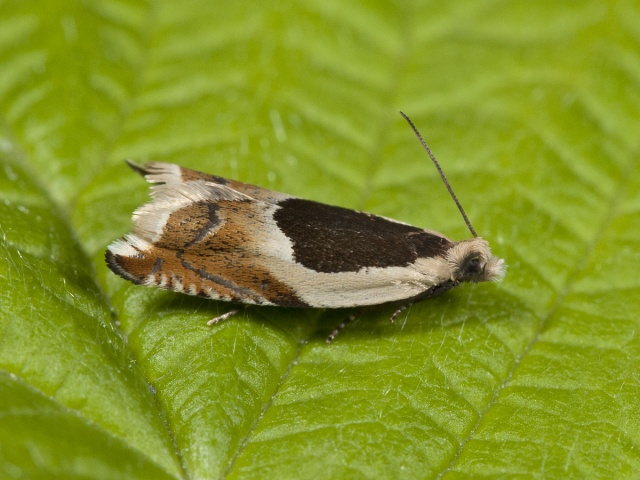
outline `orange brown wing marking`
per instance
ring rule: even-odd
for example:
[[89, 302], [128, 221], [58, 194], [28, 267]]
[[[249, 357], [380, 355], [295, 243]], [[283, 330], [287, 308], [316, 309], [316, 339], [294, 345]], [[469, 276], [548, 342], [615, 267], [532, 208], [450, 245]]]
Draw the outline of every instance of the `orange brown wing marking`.
[[183, 208], [173, 212], [168, 218], [164, 226], [160, 238], [155, 242], [155, 246], [174, 250], [188, 248], [192, 245], [196, 244], [208, 235], [212, 234], [222, 223], [219, 213], [220, 208], [217, 204], [209, 202], [192, 203], [188, 208]]
[[127, 161], [127, 164], [137, 173], [143, 176], [149, 182], [156, 185], [175, 184], [193, 182], [205, 182], [222, 185], [226, 186], [236, 191], [249, 196], [256, 200], [262, 201], [268, 203], [274, 203], [291, 197], [290, 195], [218, 176], [208, 174], [173, 164], [158, 162], [151, 162], [144, 165], [139, 165], [133, 162]]
[[[107, 251], [107, 262], [114, 272], [135, 283], [201, 296], [206, 296], [231, 301], [241, 295], [247, 296], [250, 292], [240, 291], [230, 282], [226, 281], [220, 276], [220, 282], [216, 282], [217, 276], [203, 277], [197, 269], [192, 267], [187, 268], [179, 257], [180, 253], [175, 251], [154, 247], [136, 256], [123, 256]], [[247, 297], [253, 303], [266, 303], [254, 294]]]
[[255, 199], [269, 203], [273, 203], [291, 197], [288, 195], [253, 185], [241, 182], [214, 175], [212, 175], [189, 169], [184, 167], [180, 167], [181, 178], [182, 182], [195, 181], [204, 181], [224, 185], [232, 189], [249, 196]]
[[156, 273], [161, 270], [163, 266], [163, 262], [162, 258], [157, 256], [155, 252], [161, 249], [151, 248], [153, 249], [130, 256], [115, 253], [109, 248], [105, 254], [106, 263], [112, 271], [135, 284], [145, 284], [145, 280], [151, 275]]
[[215, 203], [207, 202], [195, 203], [172, 212], [167, 218], [160, 237], [155, 243], [126, 236], [119, 242], [128, 244], [129, 248], [117, 247], [114, 252], [107, 251], [107, 262], [113, 271], [135, 283], [158, 287], [190, 294], [243, 303], [268, 304], [295, 307], [309, 307], [296, 294], [294, 290], [271, 274], [257, 245], [268, 233], [270, 213], [265, 212], [265, 205], [252, 201], [228, 201], [222, 200]]
[[309, 307], [309, 305], [300, 299], [290, 287], [272, 276], [269, 271], [258, 263], [247, 259], [240, 255], [225, 255], [207, 256], [185, 253], [177, 253], [183, 268], [196, 273], [201, 279], [201, 286], [212, 288], [218, 292], [231, 290], [229, 301], [249, 303], [268, 303], [281, 306], [294, 307]]
[[127, 256], [115, 254], [108, 250], [106, 256], [107, 263], [114, 272], [136, 284], [142, 284], [190, 294], [241, 303], [270, 304], [291, 307], [309, 307], [295, 293], [291, 288], [272, 276], [269, 271], [258, 264], [248, 261], [240, 255], [225, 255], [203, 256], [204, 255], [153, 247], [135, 256]]
[[264, 264], [265, 258], [258, 250], [257, 245], [267, 235], [269, 226], [264, 207], [252, 201], [219, 201], [217, 213], [220, 220], [219, 225], [216, 229], [189, 242], [177, 255], [180, 259], [184, 268], [197, 272], [201, 277], [222, 285], [234, 284], [235, 293], [247, 295], [251, 292], [265, 298], [271, 303], [282, 306], [308, 307], [297, 295], [294, 290], [271, 274], [269, 268]]

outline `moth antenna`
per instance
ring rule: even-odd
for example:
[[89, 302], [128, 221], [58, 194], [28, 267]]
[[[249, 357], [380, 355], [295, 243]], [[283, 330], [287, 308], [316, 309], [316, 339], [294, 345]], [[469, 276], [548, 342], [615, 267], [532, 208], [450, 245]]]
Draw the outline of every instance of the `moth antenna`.
[[408, 116], [401, 111], [399, 112], [411, 127], [424, 148], [430, 157], [450, 194], [458, 208], [466, 224], [475, 239], [477, 235], [462, 206], [449, 183], [445, 175], [438, 162], [420, 133], [417, 128]]

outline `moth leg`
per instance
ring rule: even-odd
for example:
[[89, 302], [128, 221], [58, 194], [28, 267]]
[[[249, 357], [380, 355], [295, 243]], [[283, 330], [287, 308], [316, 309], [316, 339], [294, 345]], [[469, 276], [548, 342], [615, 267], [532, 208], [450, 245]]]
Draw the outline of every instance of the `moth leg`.
[[209, 326], [216, 324], [234, 315], [240, 311], [240, 309], [233, 309], [223, 314], [213, 318], [208, 321], [207, 324]]
[[414, 303], [407, 303], [402, 305], [394, 312], [390, 318], [390, 323], [394, 323], [397, 317], [405, 310], [413, 304]]
[[352, 314], [351, 314], [343, 320], [330, 334], [327, 338], [326, 341], [327, 344], [330, 344], [348, 324], [356, 318], [356, 315]]

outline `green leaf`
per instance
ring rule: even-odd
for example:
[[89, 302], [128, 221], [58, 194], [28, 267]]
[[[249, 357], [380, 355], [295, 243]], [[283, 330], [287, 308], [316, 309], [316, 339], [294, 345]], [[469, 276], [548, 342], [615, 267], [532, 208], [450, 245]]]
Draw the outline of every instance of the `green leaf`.
[[[6, 478], [465, 478], [469, 477], [636, 478], [640, 472], [640, 338], [640, 283], [635, 272], [640, 256], [640, 177], [638, 170], [640, 107], [640, 10], [635, 2], [384, 2], [380, 1], [218, 2], [26, 2], [0, 1], [0, 278], [0, 476]], [[323, 340], [350, 312], [248, 307], [221, 324], [208, 328], [207, 320], [230, 309], [230, 305], [135, 286], [110, 273], [103, 261], [105, 246], [129, 230], [131, 212], [148, 199], [147, 184], [124, 165], [123, 159], [168, 161], [318, 201], [374, 212], [462, 239], [470, 235], [434, 169], [398, 110], [410, 115], [438, 157], [477, 230], [510, 267], [502, 285], [466, 285], [413, 307], [391, 324], [392, 306], [363, 312], [328, 347]]]

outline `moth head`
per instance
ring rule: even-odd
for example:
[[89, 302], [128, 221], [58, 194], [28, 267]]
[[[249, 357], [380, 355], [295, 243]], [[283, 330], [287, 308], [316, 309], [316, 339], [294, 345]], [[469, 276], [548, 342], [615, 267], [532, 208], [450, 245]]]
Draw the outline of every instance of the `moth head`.
[[457, 282], [470, 282], [501, 281], [505, 274], [506, 266], [505, 261], [492, 255], [488, 243], [484, 240], [478, 237], [456, 243], [447, 253], [447, 261], [451, 269], [452, 275], [452, 279]]

